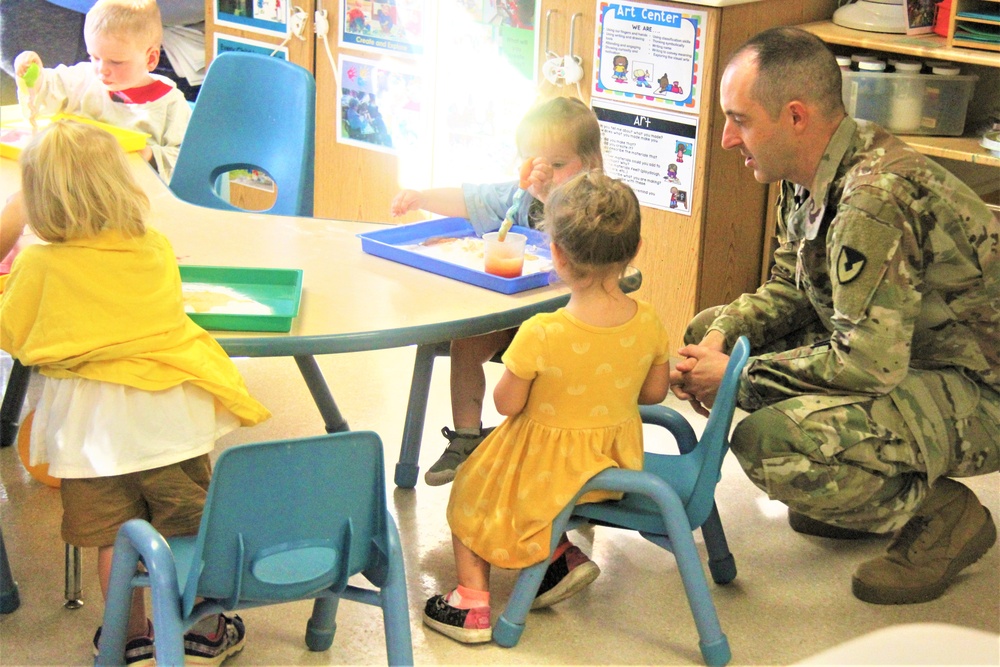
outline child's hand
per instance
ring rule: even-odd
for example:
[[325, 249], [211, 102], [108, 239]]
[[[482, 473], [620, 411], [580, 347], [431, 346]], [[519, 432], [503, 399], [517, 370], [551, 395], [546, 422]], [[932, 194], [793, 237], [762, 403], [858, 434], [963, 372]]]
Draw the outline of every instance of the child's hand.
[[393, 199], [391, 203], [391, 215], [395, 217], [403, 215], [410, 211], [416, 210], [421, 208], [421, 192], [414, 190], [401, 190]]
[[15, 74], [19, 77], [23, 77], [31, 64], [36, 64], [40, 67], [44, 67], [42, 61], [39, 55], [32, 51], [24, 51], [16, 57], [13, 64], [14, 66]]
[[[521, 169], [521, 181], [519, 185], [537, 199], [545, 203], [549, 192], [553, 187], [554, 170], [551, 164], [543, 158], [537, 157], [525, 162]], [[524, 169], [530, 162], [530, 169]]]

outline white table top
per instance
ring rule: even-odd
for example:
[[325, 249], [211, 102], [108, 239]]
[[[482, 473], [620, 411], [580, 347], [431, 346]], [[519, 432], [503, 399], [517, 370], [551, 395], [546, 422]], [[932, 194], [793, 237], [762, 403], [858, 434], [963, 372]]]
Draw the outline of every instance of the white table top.
[[[432, 343], [513, 327], [534, 313], [555, 309], [569, 297], [566, 288], [559, 283], [509, 296], [364, 253], [356, 234], [383, 227], [377, 224], [223, 211], [196, 206], [179, 200], [138, 156], [133, 156], [135, 175], [150, 198], [153, 224], [171, 240], [180, 264], [304, 269], [301, 308], [289, 334], [212, 332], [232, 356], [277, 356], [324, 354]], [[19, 169], [16, 161], [0, 158], [0, 203], [19, 188]]]

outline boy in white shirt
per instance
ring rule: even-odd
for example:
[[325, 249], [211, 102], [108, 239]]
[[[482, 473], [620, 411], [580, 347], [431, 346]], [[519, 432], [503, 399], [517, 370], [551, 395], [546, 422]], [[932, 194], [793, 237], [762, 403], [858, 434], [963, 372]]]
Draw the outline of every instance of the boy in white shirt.
[[169, 182], [190, 116], [190, 108], [183, 95], [169, 79], [151, 73], [159, 61], [163, 30], [160, 12], [155, 0], [99, 0], [87, 13], [84, 26], [84, 36], [91, 62], [45, 69], [40, 58], [34, 51], [21, 52], [14, 61], [16, 76], [23, 77], [33, 62], [41, 68], [38, 78], [31, 87], [19, 86], [19, 101], [35, 114], [49, 114], [61, 111], [90, 118], [124, 128], [144, 132], [150, 135], [142, 155], [154, 165], [164, 180]]

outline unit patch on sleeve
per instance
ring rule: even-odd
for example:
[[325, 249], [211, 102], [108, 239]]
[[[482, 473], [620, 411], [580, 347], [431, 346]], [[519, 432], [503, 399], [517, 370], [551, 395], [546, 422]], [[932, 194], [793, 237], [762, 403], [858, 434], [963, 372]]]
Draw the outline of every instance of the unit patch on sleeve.
[[867, 258], [859, 251], [847, 246], [842, 246], [837, 261], [837, 279], [840, 284], [847, 284], [856, 278], [861, 272], [866, 264]]
[[835, 266], [830, 267], [834, 309], [838, 315], [856, 323], [863, 319], [874, 294], [881, 284], [891, 261], [898, 249], [901, 233], [895, 228], [880, 223], [865, 216], [850, 216], [832, 235], [828, 256], [835, 261]]

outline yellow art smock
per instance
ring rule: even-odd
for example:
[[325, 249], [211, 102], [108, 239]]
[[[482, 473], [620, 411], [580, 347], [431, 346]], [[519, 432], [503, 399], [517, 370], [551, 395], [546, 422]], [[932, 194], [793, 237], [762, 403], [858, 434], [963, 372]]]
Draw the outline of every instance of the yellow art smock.
[[25, 365], [37, 367], [43, 375], [54, 378], [82, 378], [120, 384], [148, 391], [164, 390], [188, 382], [209, 392], [247, 427], [268, 419], [270, 412], [250, 395], [239, 372], [218, 343], [188, 317], [184, 310], [178, 264], [168, 240], [156, 230], [148, 229], [142, 237], [128, 238], [117, 232], [105, 231], [93, 238], [27, 247], [20, 252], [0, 294], [0, 347]]

